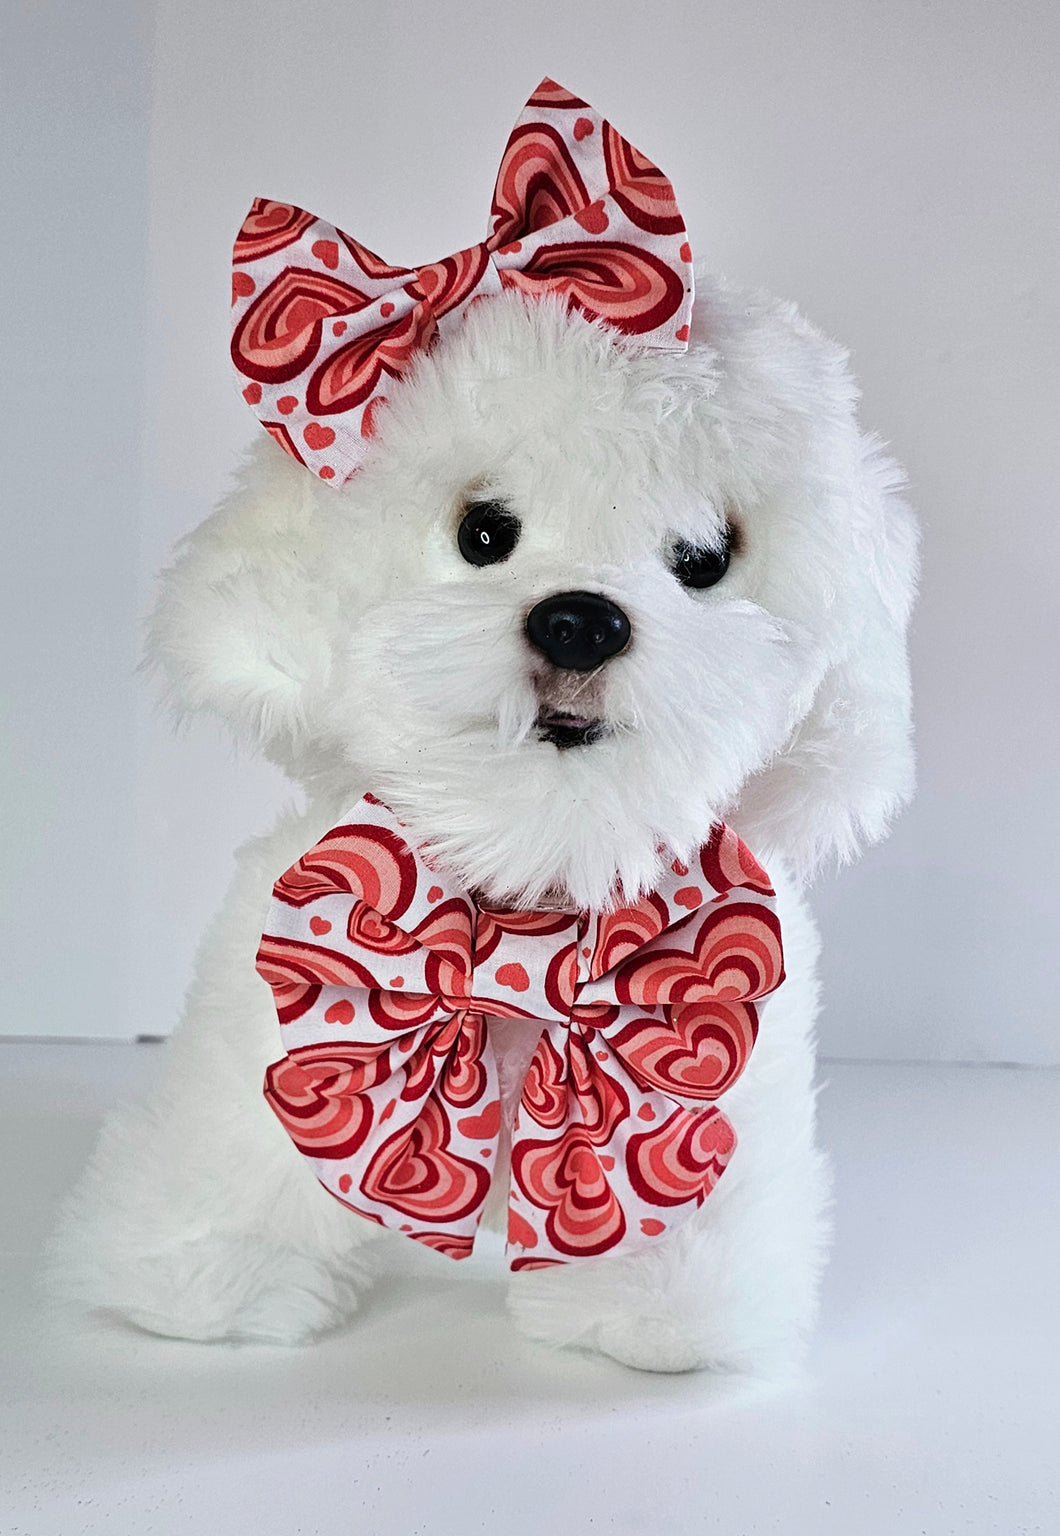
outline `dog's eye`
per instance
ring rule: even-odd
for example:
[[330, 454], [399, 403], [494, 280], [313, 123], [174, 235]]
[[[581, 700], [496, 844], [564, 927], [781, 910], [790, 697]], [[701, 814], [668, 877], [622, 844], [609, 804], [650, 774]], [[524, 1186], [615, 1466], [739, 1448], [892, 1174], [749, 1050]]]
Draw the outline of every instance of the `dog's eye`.
[[500, 563], [510, 556], [518, 540], [521, 529], [520, 522], [504, 503], [495, 501], [483, 501], [469, 505], [458, 529], [457, 541], [460, 552], [465, 561], [479, 567]]
[[720, 581], [727, 571], [730, 562], [731, 544], [730, 531], [726, 529], [723, 543], [716, 547], [700, 547], [683, 540], [679, 541], [673, 546], [670, 556], [670, 567], [677, 580], [687, 588], [699, 590], [708, 588]]

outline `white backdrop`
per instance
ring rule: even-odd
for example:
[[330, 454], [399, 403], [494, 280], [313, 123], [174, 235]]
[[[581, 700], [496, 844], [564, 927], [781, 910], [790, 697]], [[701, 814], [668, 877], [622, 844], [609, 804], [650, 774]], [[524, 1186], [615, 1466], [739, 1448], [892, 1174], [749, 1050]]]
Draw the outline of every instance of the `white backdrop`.
[[[91, 576], [100, 632], [89, 647], [57, 598], [50, 646], [31, 656], [36, 693], [22, 693], [17, 727], [32, 765], [40, 738], [64, 737], [76, 678], [91, 670], [99, 755], [56, 753], [47, 782], [22, 773], [22, 825], [50, 822], [49, 840], [24, 866], [16, 901], [27, 933], [53, 904], [58, 857], [64, 897], [92, 915], [95, 974], [107, 977], [106, 1005], [87, 997], [78, 944], [16, 949], [12, 962], [21, 1000], [3, 1022], [11, 1033], [165, 1034], [174, 1023], [197, 935], [224, 890], [234, 843], [265, 824], [287, 791], [274, 773], [236, 756], [208, 726], [174, 740], [127, 677], [131, 608], [147, 606], [154, 572], [173, 540], [205, 516], [254, 426], [229, 377], [226, 313], [230, 240], [254, 194], [289, 199], [324, 214], [394, 261], [427, 261], [482, 237], [499, 152], [526, 95], [545, 72], [585, 95], [673, 177], [697, 252], [732, 277], [795, 298], [816, 322], [851, 346], [865, 393], [864, 415], [905, 463], [926, 529], [924, 587], [914, 638], [921, 769], [919, 798], [886, 846], [818, 892], [826, 948], [823, 1047], [831, 1055], [1056, 1061], [1059, 915], [1056, 759], [1058, 342], [1056, 191], [1058, 13], [1052, 0], [906, 0], [853, 4], [848, 0], [667, 0], [648, 9], [632, 1], [373, 5], [359, 0], [157, 0], [150, 99], [148, 298], [143, 332], [133, 298], [119, 339], [129, 362], [112, 397], [71, 400], [90, 483], [82, 497], [46, 505], [31, 475], [14, 510], [32, 526], [52, 512], [52, 542], [28, 546], [22, 580], [38, 584], [43, 558], [65, 589]], [[106, 305], [137, 283], [111, 256], [111, 231], [79, 225], [74, 232]], [[128, 472], [138, 428], [145, 434], [140, 518], [118, 510], [106, 477]], [[117, 199], [112, 151], [79, 141], [79, 174]], [[130, 5], [98, 0], [78, 27], [117, 32]], [[140, 210], [134, 175], [120, 205], [132, 263]], [[83, 566], [85, 522], [105, 535], [108, 558]], [[84, 130], [73, 113], [60, 120], [54, 153]], [[58, 31], [74, 25], [73, 0], [49, 12]], [[138, 419], [128, 394], [142, 367], [146, 386]], [[100, 905], [123, 900], [129, 919], [99, 918]], [[114, 100], [103, 80], [95, 104], [104, 120]], [[105, 808], [101, 824], [84, 814], [92, 796]]]
[[0, 1031], [30, 1034], [123, 1033], [129, 1030], [131, 820], [135, 766], [137, 551], [141, 528], [148, 203], [147, 66], [151, 39], [150, 12], [135, 0], [107, 0], [87, 6], [74, 0], [11, 0], [0, 8], [0, 419], [0, 736]]

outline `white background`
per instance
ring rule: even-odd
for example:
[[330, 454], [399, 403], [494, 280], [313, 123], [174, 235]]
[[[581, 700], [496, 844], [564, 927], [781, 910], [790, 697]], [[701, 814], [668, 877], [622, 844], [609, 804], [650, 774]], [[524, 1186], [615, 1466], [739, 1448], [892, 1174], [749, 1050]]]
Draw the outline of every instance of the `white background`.
[[7, 10], [2, 135], [5, 175], [3, 395], [5, 557], [3, 684], [12, 693], [2, 788], [5, 813], [3, 1031], [30, 1035], [167, 1033], [175, 1021], [198, 933], [223, 894], [235, 842], [266, 825], [286, 791], [277, 775], [237, 756], [205, 725], [174, 740], [133, 669], [154, 573], [174, 539], [206, 515], [255, 425], [229, 379], [226, 312], [231, 238], [254, 194], [289, 199], [329, 217], [395, 262], [428, 261], [482, 237], [499, 153], [527, 94], [545, 72], [587, 97], [674, 179], [697, 252], [731, 277], [795, 298], [818, 324], [850, 345], [865, 394], [864, 416], [904, 461], [925, 527], [924, 587], [914, 639], [921, 793], [888, 844], [817, 893], [826, 953], [823, 1047], [830, 1055], [1057, 1062], [1059, 821], [1056, 788], [1058, 342], [1056, 156], [1060, 14], [1051, 0], [890, 0], [533, 4], [261, 0], [51, 0]]

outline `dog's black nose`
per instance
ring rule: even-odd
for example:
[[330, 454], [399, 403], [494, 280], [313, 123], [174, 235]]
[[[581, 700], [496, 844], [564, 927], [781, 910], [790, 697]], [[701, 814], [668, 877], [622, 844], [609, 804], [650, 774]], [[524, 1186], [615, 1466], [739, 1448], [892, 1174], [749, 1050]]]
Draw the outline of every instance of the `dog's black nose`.
[[526, 621], [526, 633], [531, 643], [557, 668], [584, 672], [591, 671], [624, 649], [632, 636], [629, 618], [617, 605], [600, 595], [581, 591], [556, 594], [540, 602], [530, 611]]

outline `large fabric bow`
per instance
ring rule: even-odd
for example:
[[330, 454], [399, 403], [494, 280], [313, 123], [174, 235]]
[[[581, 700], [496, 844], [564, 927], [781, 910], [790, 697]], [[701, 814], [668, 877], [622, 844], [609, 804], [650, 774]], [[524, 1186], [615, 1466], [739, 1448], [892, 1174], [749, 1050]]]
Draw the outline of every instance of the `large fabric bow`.
[[393, 812], [369, 795], [278, 880], [257, 967], [273, 990], [287, 1053], [266, 1071], [265, 1097], [323, 1185], [352, 1210], [459, 1260], [470, 1253], [498, 1154], [503, 1111], [487, 1018], [544, 1023], [525, 1077], [511, 1138], [508, 1247], [512, 1269], [538, 1267], [654, 1241], [702, 1203], [720, 1177], [736, 1145], [732, 1124], [713, 1103], [741, 1073], [756, 1038], [758, 1000], [784, 979], [780, 932], [768, 878], [733, 831], [719, 824], [690, 869], [675, 859], [657, 891], [611, 913], [517, 912], [480, 908], [466, 891], [410, 847]]
[[531, 295], [558, 293], [574, 308], [656, 348], [679, 351], [687, 346], [693, 294], [690, 246], [670, 180], [585, 102], [546, 78], [534, 92], [508, 140], [494, 192], [490, 234], [484, 242], [416, 270], [388, 265], [344, 232], [295, 205], [259, 198], [253, 204], [234, 245], [232, 359], [244, 385], [243, 394], [269, 433], [294, 457], [326, 481], [340, 485], [357, 469], [366, 452], [376, 409], [385, 403], [387, 380], [400, 378], [416, 354], [461, 318], [473, 301], [513, 287]]

